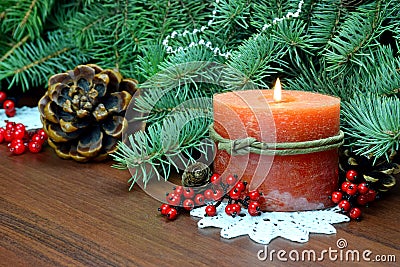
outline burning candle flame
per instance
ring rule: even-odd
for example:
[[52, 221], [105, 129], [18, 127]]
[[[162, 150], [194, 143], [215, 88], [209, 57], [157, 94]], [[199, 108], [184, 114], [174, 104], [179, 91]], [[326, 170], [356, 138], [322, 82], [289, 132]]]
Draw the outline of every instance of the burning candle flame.
[[281, 79], [277, 78], [274, 88], [273, 98], [275, 102], [280, 102], [282, 99], [282, 90], [280, 80]]

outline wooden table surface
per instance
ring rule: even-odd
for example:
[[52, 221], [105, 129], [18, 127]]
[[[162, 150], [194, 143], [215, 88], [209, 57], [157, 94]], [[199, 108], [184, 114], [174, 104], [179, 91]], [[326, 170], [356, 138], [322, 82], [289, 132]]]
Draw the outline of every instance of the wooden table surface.
[[[330, 259], [326, 254], [323, 261], [285, 262], [279, 261], [276, 257], [262, 261], [257, 257], [259, 250], [264, 250], [265, 246], [255, 243], [245, 236], [230, 240], [219, 237], [219, 228], [197, 229], [198, 219], [186, 215], [180, 215], [176, 221], [168, 221], [157, 212], [160, 203], [135, 186], [132, 191], [128, 191], [129, 172], [111, 168], [112, 161], [86, 164], [59, 159], [48, 146], [41, 154], [26, 153], [20, 156], [10, 156], [4, 143], [0, 147], [0, 174], [1, 184], [0, 262], [0, 266], [197, 266], [253, 266], [310, 265], [331, 266], [339, 262], [352, 266], [357, 263]], [[296, 251], [314, 250], [319, 253], [324, 250], [338, 250], [336, 243], [339, 238], [345, 239], [348, 243], [347, 250], [358, 250], [361, 256], [366, 249], [372, 251], [372, 255], [367, 255], [372, 261], [377, 255], [390, 260], [393, 254], [400, 262], [400, 248], [399, 219], [400, 201], [398, 185], [385, 199], [375, 202], [370, 208], [364, 209], [364, 219], [360, 222], [336, 224], [337, 233], [333, 235], [325, 235], [311, 234], [309, 242], [304, 244], [294, 243], [281, 238], [275, 239], [268, 247], [269, 253], [273, 250]], [[395, 266], [395, 263], [366, 262], [361, 258], [358, 266]]]

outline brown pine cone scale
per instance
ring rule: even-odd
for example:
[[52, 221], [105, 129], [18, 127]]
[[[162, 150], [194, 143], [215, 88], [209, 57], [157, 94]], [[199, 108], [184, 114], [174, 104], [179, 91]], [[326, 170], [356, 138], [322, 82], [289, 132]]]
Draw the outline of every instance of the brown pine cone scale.
[[136, 91], [137, 81], [133, 79], [124, 79], [118, 71], [103, 69], [96, 65], [79, 65], [73, 70], [54, 75], [49, 79], [48, 90], [38, 103], [44, 129], [49, 137], [49, 144], [61, 158], [68, 159], [72, 158], [77, 161], [102, 160], [115, 151], [118, 139], [120, 139], [127, 124], [124, 116], [132, 97]]

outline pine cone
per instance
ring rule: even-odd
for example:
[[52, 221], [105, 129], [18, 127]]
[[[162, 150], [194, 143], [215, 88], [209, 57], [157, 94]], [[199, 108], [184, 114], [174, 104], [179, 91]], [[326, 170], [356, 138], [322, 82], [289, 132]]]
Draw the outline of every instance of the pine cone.
[[96, 65], [79, 65], [74, 70], [54, 75], [49, 79], [47, 91], [38, 104], [44, 129], [48, 135], [48, 143], [61, 158], [67, 159], [71, 158], [77, 161], [102, 160], [116, 150], [116, 144], [127, 124], [124, 115], [132, 97], [136, 90], [137, 81], [133, 79], [123, 79], [118, 72], [108, 69], [104, 70]]
[[211, 175], [211, 171], [209, 167], [205, 164], [201, 162], [197, 162], [190, 164], [185, 170], [182, 176], [182, 184], [183, 186], [192, 187], [197, 187], [205, 185], [209, 182], [209, 179]]
[[340, 152], [340, 166], [339, 164], [342, 179], [344, 180], [345, 175], [348, 170], [353, 170], [357, 171], [358, 175], [362, 180], [367, 182], [372, 188], [380, 192], [386, 192], [395, 186], [396, 182], [396, 178], [393, 176], [400, 173], [400, 166], [397, 162], [397, 153], [395, 150], [390, 157], [392, 160], [389, 162], [384, 158], [377, 159], [375, 162], [373, 158], [369, 158], [365, 156], [355, 154], [351, 149], [347, 149]]

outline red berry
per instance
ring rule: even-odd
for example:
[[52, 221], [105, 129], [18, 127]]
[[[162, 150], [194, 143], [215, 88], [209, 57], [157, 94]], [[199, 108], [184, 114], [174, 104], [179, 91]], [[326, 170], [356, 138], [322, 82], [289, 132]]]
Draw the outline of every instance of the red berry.
[[229, 197], [233, 200], [237, 200], [239, 199], [241, 195], [241, 191], [240, 191], [236, 188], [232, 188], [234, 189], [231, 189], [229, 193]]
[[4, 102], [6, 100], [7, 96], [5, 92], [1, 91], [0, 92], [0, 104]]
[[366, 205], [369, 201], [368, 196], [367, 197], [364, 193], [364, 195], [361, 195], [357, 196], [357, 203], [362, 206]]
[[206, 189], [204, 192], [204, 196], [205, 200], [213, 200], [214, 196], [214, 191], [211, 189]]
[[215, 189], [213, 193], [214, 193], [213, 198], [213, 200], [217, 201], [222, 199], [224, 195], [223, 191], [219, 189]]
[[232, 215], [233, 213], [232, 207], [234, 207], [232, 205], [234, 204], [227, 204], [225, 208], [225, 213], [228, 215]]
[[177, 194], [173, 192], [172, 193], [168, 193], [166, 194], [167, 198], [174, 198], [179, 197], [180, 199], [180, 195]]
[[26, 134], [24, 129], [17, 129], [15, 128], [12, 135], [14, 136], [11, 138], [16, 139], [23, 139], [25, 137], [25, 133]]
[[248, 211], [251, 216], [257, 216], [261, 214], [260, 209], [260, 204], [256, 201], [251, 201], [248, 206]]
[[173, 220], [177, 218], [178, 212], [175, 208], [171, 207], [167, 212], [166, 216], [169, 220]]
[[42, 137], [42, 140], [47, 140], [48, 136], [46, 132], [42, 129], [40, 129], [35, 133]]
[[207, 207], [206, 205], [205, 211], [207, 216], [213, 217], [214, 216], [217, 214], [216, 207], [213, 205], [208, 205]]
[[205, 201], [204, 196], [204, 195], [199, 193], [199, 194], [196, 195], [194, 199], [195, 204], [199, 206], [204, 205], [204, 199]]
[[375, 190], [371, 189], [370, 188], [366, 194], [367, 198], [368, 196], [368, 202], [371, 202], [375, 200], [377, 194]]
[[259, 191], [258, 190], [254, 190], [252, 191], [251, 191], [248, 193], [249, 199], [254, 201], [258, 201], [261, 195]]
[[368, 184], [365, 182], [358, 184], [357, 188], [359, 193], [361, 194], [365, 194], [369, 191]]
[[5, 100], [3, 103], [3, 107], [6, 111], [10, 111], [15, 109], [15, 105], [14, 101], [10, 100]]
[[2, 133], [0, 133], [0, 144], [4, 142], [4, 134]]
[[219, 185], [221, 181], [221, 176], [219, 174], [215, 173], [210, 177], [210, 182], [215, 185]]
[[5, 130], [10, 130], [10, 131], [14, 130], [15, 122], [7, 121], [6, 123]]
[[23, 140], [21, 139], [13, 139], [8, 145], [9, 148], [13, 148], [14, 147], [18, 144], [24, 144]]
[[183, 192], [183, 196], [187, 199], [192, 198], [195, 196], [195, 193], [193, 189], [189, 187], [187, 188], [185, 188]]
[[245, 182], [240, 181], [238, 182], [237, 182], [235, 186], [233, 187], [237, 189], [241, 192], [243, 192], [246, 188], [247, 183]]
[[235, 203], [234, 204], [230, 204], [232, 205], [231, 210], [232, 208], [232, 216], [234, 216], [238, 215], [241, 211], [241, 206], [239, 204]]
[[24, 131], [26, 130], [26, 128], [24, 124], [20, 123], [16, 123], [14, 127], [15, 130], [19, 130], [17, 129]]
[[5, 113], [7, 117], [14, 117], [16, 113], [16, 110], [14, 109], [10, 110], [5, 110]]
[[6, 130], [4, 134], [3, 133], [4, 139], [6, 142], [11, 142], [13, 139], [13, 135], [11, 130]]
[[182, 196], [184, 191], [184, 187], [182, 186], [176, 186], [178, 187], [174, 187], [174, 193], [180, 196]]
[[240, 205], [235, 203], [231, 203], [233, 204], [228, 204], [225, 208], [225, 210], [226, 214], [231, 216], [235, 216], [240, 213], [241, 209]]
[[231, 186], [235, 185], [237, 181], [237, 178], [233, 175], [229, 175], [228, 178], [227, 176], [225, 180], [226, 184], [227, 184]]
[[40, 142], [38, 143], [43, 143], [44, 141], [40, 135], [36, 133], [31, 137], [31, 141]]
[[343, 196], [342, 192], [336, 191], [334, 192], [333, 192], [331, 196], [331, 200], [335, 203], [339, 203], [342, 200]]
[[358, 173], [354, 170], [349, 170], [348, 172], [347, 170], [346, 176], [347, 180], [352, 181], [350, 182], [354, 182], [357, 178]]
[[350, 186], [349, 184], [345, 192], [349, 195], [351, 196], [355, 195], [358, 191], [358, 188], [356, 184], [351, 183]]
[[171, 208], [170, 205], [164, 203], [164, 204], [161, 205], [159, 209], [158, 207], [158, 212], [159, 210], [162, 215], [166, 215], [169, 209]]
[[167, 195], [167, 202], [171, 205], [175, 206], [179, 206], [181, 201], [181, 196], [174, 193], [171, 193]]
[[341, 186], [341, 190], [344, 192], [346, 192], [347, 188], [351, 183], [351, 182], [346, 181], [344, 182], [343, 182]]
[[26, 149], [24, 144], [22, 143], [17, 143], [17, 144], [11, 147], [10, 150], [13, 154], [18, 155], [23, 154], [25, 152], [25, 148]]
[[349, 217], [353, 219], [359, 219], [361, 215], [361, 210], [359, 208], [355, 207], [351, 209], [349, 213]]
[[349, 201], [345, 200], [341, 200], [338, 205], [340, 209], [341, 208], [344, 211], [349, 211], [351, 207], [351, 205]]
[[41, 143], [35, 141], [31, 141], [30, 143], [29, 141], [28, 147], [30, 152], [33, 153], [39, 153], [41, 151], [42, 147]]
[[193, 209], [195, 205], [194, 201], [191, 199], [186, 199], [184, 200], [182, 206], [183, 204], [184, 209], [189, 210], [189, 211]]

